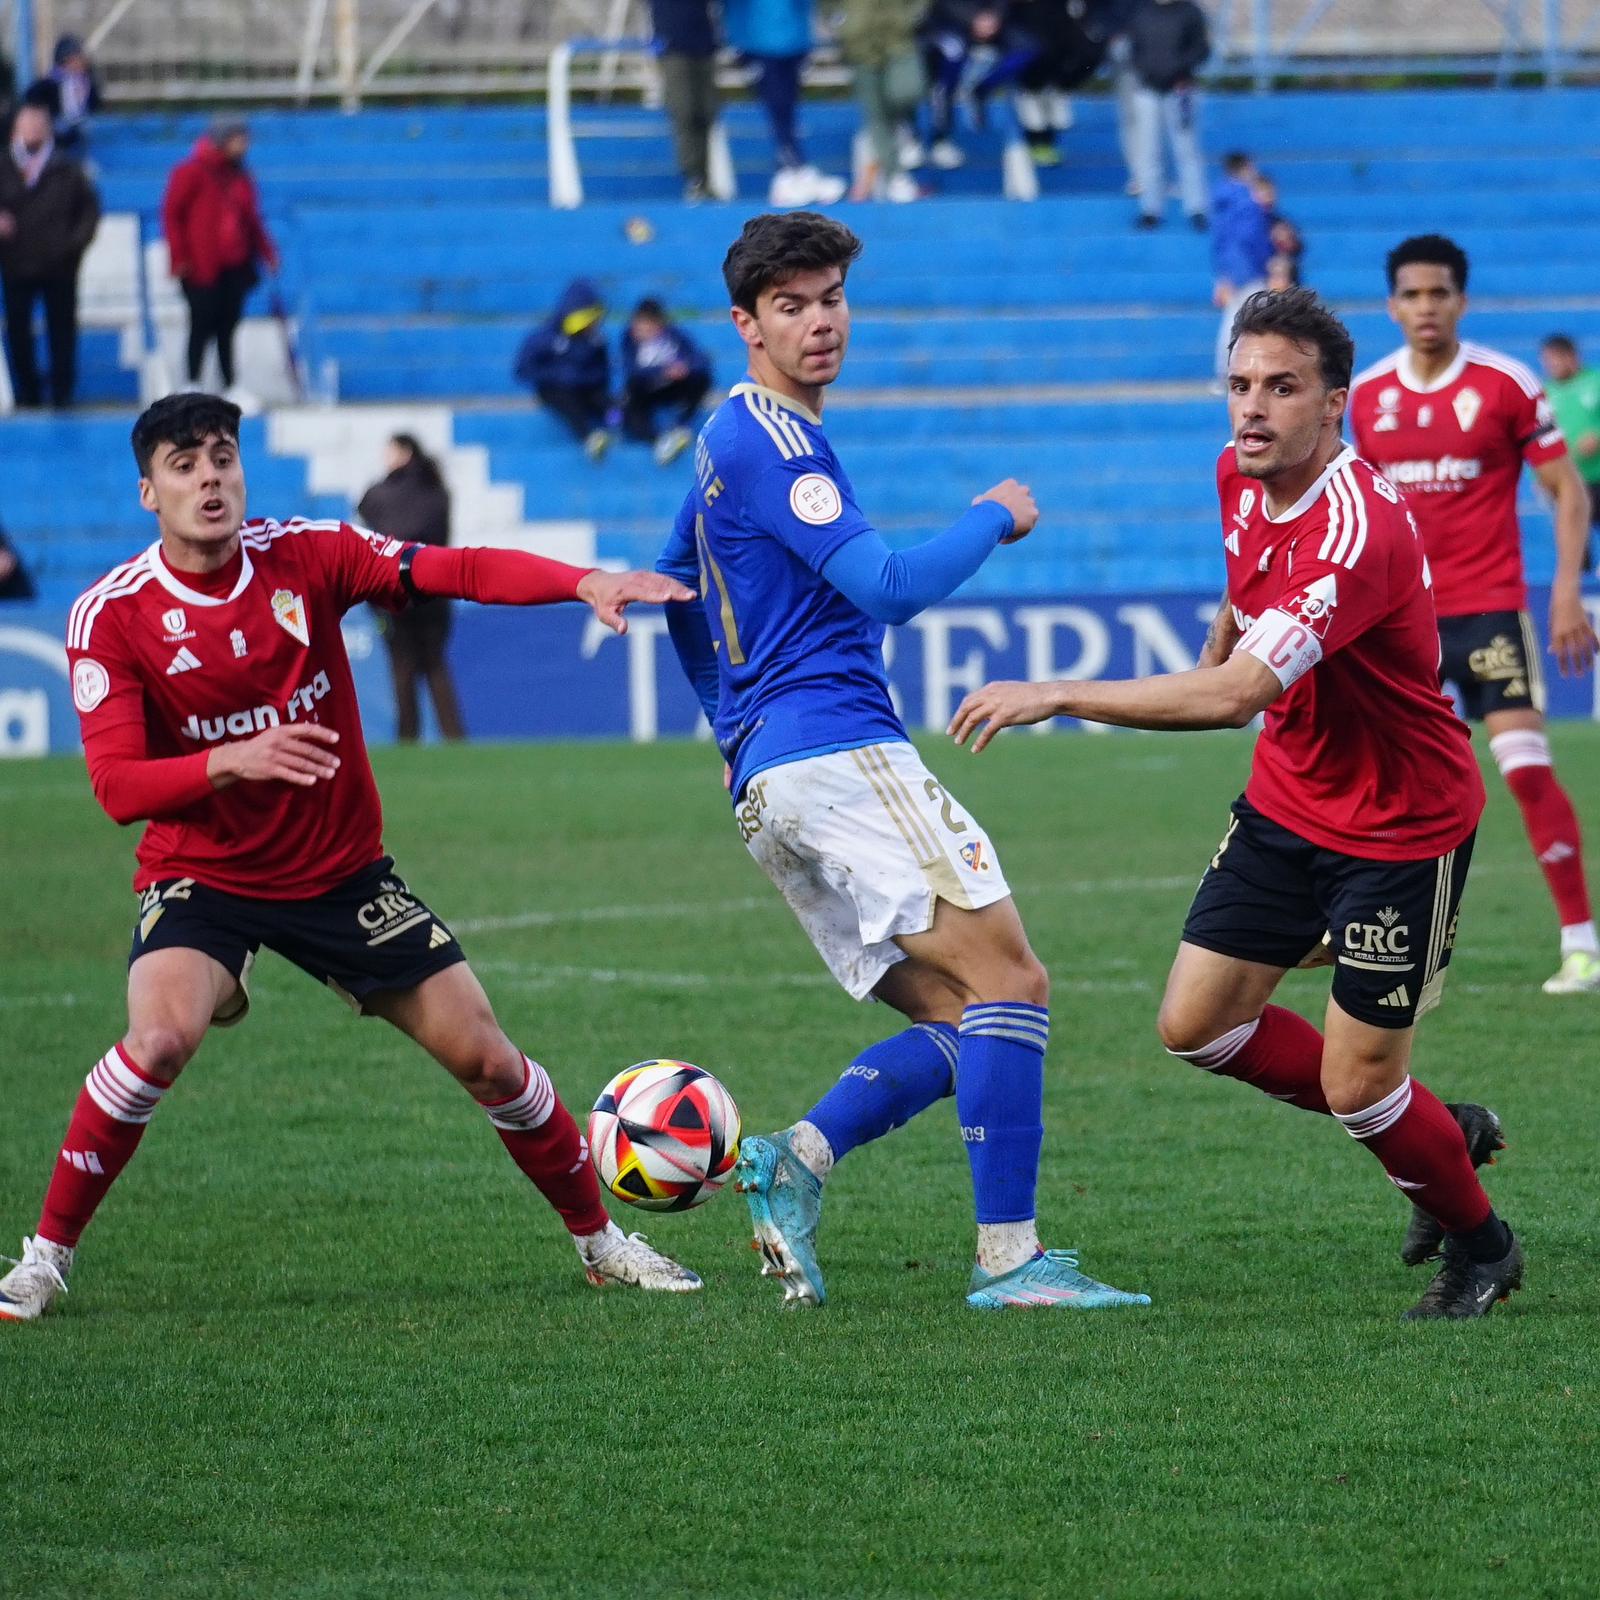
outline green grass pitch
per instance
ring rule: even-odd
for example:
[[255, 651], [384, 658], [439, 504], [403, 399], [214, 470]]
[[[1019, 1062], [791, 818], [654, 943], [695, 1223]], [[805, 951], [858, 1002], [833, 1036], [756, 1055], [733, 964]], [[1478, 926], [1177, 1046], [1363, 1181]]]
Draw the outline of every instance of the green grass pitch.
[[[562, 1232], [465, 1096], [407, 1042], [265, 957], [248, 1025], [207, 1041], [87, 1237], [65, 1310], [40, 1326], [0, 1328], [0, 1596], [10, 1597], [695, 1596], [827, 1597], [1592, 1595], [1598, 1579], [1592, 1469], [1600, 1443], [1595, 1255], [1600, 1159], [1600, 1001], [1539, 995], [1556, 958], [1552, 913], [1511, 803], [1494, 777], [1444, 1007], [1422, 1026], [1416, 1071], [1446, 1098], [1481, 1097], [1504, 1115], [1511, 1146], [1489, 1182], [1529, 1249], [1528, 1289], [1486, 1323], [1454, 1328], [1397, 1323], [1424, 1280], [1396, 1259], [1405, 1206], [1374, 1163], [1335, 1127], [1170, 1061], [1154, 1041], [1153, 1012], [1184, 909], [1248, 763], [1247, 737], [1007, 737], [982, 759], [930, 744], [930, 760], [994, 836], [1054, 990], [1041, 1215], [1048, 1243], [1082, 1247], [1089, 1270], [1156, 1298], [1148, 1312], [979, 1316], [961, 1304], [972, 1239], [966, 1166], [950, 1102], [839, 1168], [823, 1223], [831, 1305], [786, 1315], [748, 1248], [743, 1207], [731, 1193], [684, 1217], [625, 1218], [704, 1273], [706, 1292], [689, 1300], [591, 1291]], [[891, 1018], [841, 995], [741, 847], [704, 745], [478, 747], [380, 753], [390, 846], [414, 887], [457, 927], [513, 1038], [545, 1062], [579, 1115], [612, 1072], [640, 1057], [678, 1054], [721, 1074], [756, 1132], [791, 1120]], [[0, 769], [5, 914], [0, 932], [0, 1249], [26, 1232], [83, 1074], [120, 1032], [132, 843], [96, 811], [79, 764], [59, 761]], [[1592, 831], [1600, 826], [1600, 728], [1560, 726], [1557, 757]], [[1288, 982], [1287, 1001], [1320, 1016], [1325, 973]]]

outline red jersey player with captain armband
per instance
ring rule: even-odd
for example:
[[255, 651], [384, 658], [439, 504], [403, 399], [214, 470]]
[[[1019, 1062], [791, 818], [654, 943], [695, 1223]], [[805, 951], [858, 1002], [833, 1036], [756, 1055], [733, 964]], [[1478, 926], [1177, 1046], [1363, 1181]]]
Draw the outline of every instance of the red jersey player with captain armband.
[[103, 808], [120, 823], [147, 819], [133, 884], [140, 897], [129, 965], [127, 1033], [94, 1066], [79, 1094], [34, 1233], [0, 1286], [0, 1319], [35, 1320], [64, 1293], [80, 1235], [137, 1147], [146, 1125], [211, 1026], [240, 1022], [248, 1008], [247, 972], [260, 945], [277, 952], [367, 1014], [381, 1017], [425, 1048], [481, 1105], [512, 1158], [563, 1219], [590, 1281], [678, 1291], [699, 1289], [698, 1277], [610, 1223], [577, 1126], [542, 1068], [508, 1040], [450, 929], [409, 888], [383, 850], [381, 812], [339, 625], [343, 613], [365, 600], [396, 609], [424, 595], [524, 606], [579, 599], [620, 633], [628, 604], [691, 598], [685, 586], [657, 574], [586, 571], [519, 552], [406, 544], [338, 522], [246, 520], [237, 406], [193, 392], [157, 401], [133, 428], [141, 505], [157, 518], [159, 539], [85, 592], [70, 611], [67, 646], [91, 783]]
[[[1409, 1072], [1416, 1022], [1440, 1000], [1484, 792], [1469, 736], [1437, 684], [1438, 639], [1421, 539], [1396, 490], [1340, 438], [1354, 354], [1348, 331], [1308, 290], [1256, 293], [1233, 321], [1227, 394], [1234, 437], [1219, 459], [1216, 478], [1228, 585], [1197, 669], [1126, 682], [993, 683], [967, 696], [950, 727], [979, 750], [1002, 728], [1060, 715], [1147, 729], [1242, 727], [1264, 713], [1248, 783], [1193, 898], [1156, 1025], [1167, 1050], [1195, 1066], [1341, 1124], [1413, 1203], [1401, 1257], [1413, 1265], [1442, 1254], [1443, 1264], [1408, 1319], [1478, 1319], [1522, 1285], [1523, 1249], [1494, 1209], [1475, 1171], [1499, 1143], [1499, 1121], [1481, 1105], [1444, 1105]], [[1328, 931], [1334, 976], [1322, 1029], [1270, 1000], [1284, 977]]]
[[1589, 531], [1589, 498], [1538, 380], [1525, 365], [1485, 347], [1459, 341], [1457, 327], [1466, 308], [1467, 256], [1449, 238], [1427, 234], [1403, 241], [1388, 257], [1389, 311], [1406, 336], [1406, 346], [1355, 377], [1349, 404], [1350, 429], [1360, 453], [1401, 489], [1422, 534], [1433, 579], [1441, 642], [1441, 676], [1456, 685], [1467, 717], [1485, 722], [1492, 756], [1518, 803], [1533, 851], [1543, 871], [1561, 923], [1561, 966], [1543, 986], [1546, 994], [1600, 993], [1600, 945], [1590, 907], [1578, 820], [1567, 793], [1556, 778], [1544, 725], [1545, 697], [1539, 640], [1527, 604], [1516, 496], [1524, 462], [1554, 502], [1557, 554], [1550, 604], [1550, 647], [1564, 673], [1588, 671], [1597, 642], [1579, 592]]

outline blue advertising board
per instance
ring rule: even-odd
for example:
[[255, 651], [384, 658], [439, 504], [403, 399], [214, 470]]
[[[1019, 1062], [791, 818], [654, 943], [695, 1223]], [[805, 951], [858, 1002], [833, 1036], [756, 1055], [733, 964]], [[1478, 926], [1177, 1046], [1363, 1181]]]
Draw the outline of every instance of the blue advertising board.
[[[523, 609], [456, 606], [450, 653], [468, 728], [475, 738], [626, 738], [643, 741], [704, 731], [699, 709], [677, 666], [660, 611], [634, 611], [626, 637], [613, 636], [578, 605]], [[933, 608], [887, 636], [886, 656], [897, 705], [912, 728], [941, 729], [965, 692], [993, 678], [1127, 677], [1192, 667], [1215, 605], [1215, 594], [1183, 593], [957, 600]], [[0, 756], [22, 757], [75, 751], [80, 747], [62, 645], [65, 615], [59, 608], [0, 605]], [[392, 741], [395, 723], [386, 652], [372, 614], [362, 607], [346, 617], [345, 634], [370, 742]], [[1547, 658], [1550, 715], [1600, 719], [1596, 678], [1562, 679]], [[1548, 595], [1540, 589], [1531, 598], [1536, 620], [1546, 615]], [[1600, 623], [1600, 595], [1586, 601]]]

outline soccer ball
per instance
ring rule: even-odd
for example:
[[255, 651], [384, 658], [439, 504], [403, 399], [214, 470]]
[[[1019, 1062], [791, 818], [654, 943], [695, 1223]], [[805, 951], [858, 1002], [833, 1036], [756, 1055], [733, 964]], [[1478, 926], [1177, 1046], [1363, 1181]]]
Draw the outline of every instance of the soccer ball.
[[685, 1210], [707, 1201], [727, 1181], [737, 1158], [741, 1124], [738, 1109], [729, 1092], [714, 1075], [686, 1062], [661, 1058], [636, 1064], [617, 1074], [602, 1090], [588, 1121], [590, 1155], [603, 1185], [618, 1199], [643, 1209], [666, 1212]]

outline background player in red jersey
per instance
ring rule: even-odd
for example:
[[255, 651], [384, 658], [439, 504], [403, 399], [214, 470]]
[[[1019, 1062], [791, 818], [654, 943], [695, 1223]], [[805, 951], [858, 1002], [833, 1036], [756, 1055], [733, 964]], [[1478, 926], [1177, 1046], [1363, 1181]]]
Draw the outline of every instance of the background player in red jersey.
[[64, 1292], [79, 1236], [138, 1145], [146, 1124], [213, 1022], [227, 1026], [245, 1015], [249, 964], [264, 943], [370, 1015], [380, 1016], [417, 1041], [481, 1104], [513, 1159], [562, 1217], [592, 1283], [693, 1291], [700, 1279], [609, 1222], [581, 1135], [542, 1067], [510, 1043], [450, 930], [408, 887], [382, 849], [381, 813], [339, 625], [343, 612], [365, 599], [396, 608], [423, 594], [520, 605], [579, 598], [619, 632], [629, 603], [691, 598], [685, 586], [655, 574], [584, 571], [522, 553], [409, 545], [339, 523], [244, 521], [245, 481], [238, 449], [239, 408], [214, 396], [187, 393], [155, 403], [133, 430], [141, 504], [157, 517], [159, 540], [85, 593], [70, 613], [68, 650], [91, 782], [102, 805], [118, 822], [151, 819], [138, 848], [139, 915], [130, 956], [127, 1034], [95, 1065], [79, 1095], [33, 1237], [0, 1285], [0, 1319], [34, 1320]]
[[[1332, 1115], [1373, 1153], [1416, 1208], [1402, 1255], [1425, 1260], [1443, 1243], [1444, 1265], [1408, 1318], [1478, 1317], [1522, 1284], [1522, 1249], [1492, 1208], [1474, 1170], [1499, 1128], [1483, 1107], [1447, 1108], [1408, 1074], [1415, 1020], [1439, 1000], [1484, 791], [1466, 732], [1437, 686], [1437, 635], [1420, 539], [1395, 490], [1341, 441], [1354, 347], [1347, 330], [1305, 289], [1255, 294], [1235, 319], [1228, 388], [1234, 440], [1217, 465], [1229, 589], [1199, 668], [1132, 682], [993, 683], [965, 698], [950, 730], [980, 750], [1000, 728], [1061, 715], [1148, 729], [1240, 728], [1265, 711], [1248, 787], [1195, 895], [1161, 1009], [1158, 1030], [1171, 1053], [1313, 1112]], [[1322, 1034], [1296, 1014], [1268, 1003], [1283, 975], [1317, 943], [1331, 928], [1335, 975]]]
[[1516, 495], [1524, 461], [1555, 504], [1557, 563], [1550, 604], [1550, 644], [1564, 674], [1588, 670], [1597, 642], [1579, 591], [1589, 533], [1589, 499], [1535, 374], [1516, 360], [1458, 338], [1457, 327], [1466, 308], [1467, 256], [1451, 240], [1432, 234], [1404, 240], [1388, 257], [1389, 311], [1405, 335], [1405, 346], [1357, 376], [1350, 397], [1350, 426], [1359, 451], [1401, 489], [1423, 535], [1441, 630], [1441, 677], [1457, 686], [1467, 717], [1486, 722], [1492, 755], [1517, 801], [1561, 923], [1561, 967], [1543, 986], [1546, 993], [1600, 993], [1600, 951], [1585, 876], [1578, 819], [1554, 771], [1544, 724], [1544, 687], [1538, 638], [1527, 605]]

